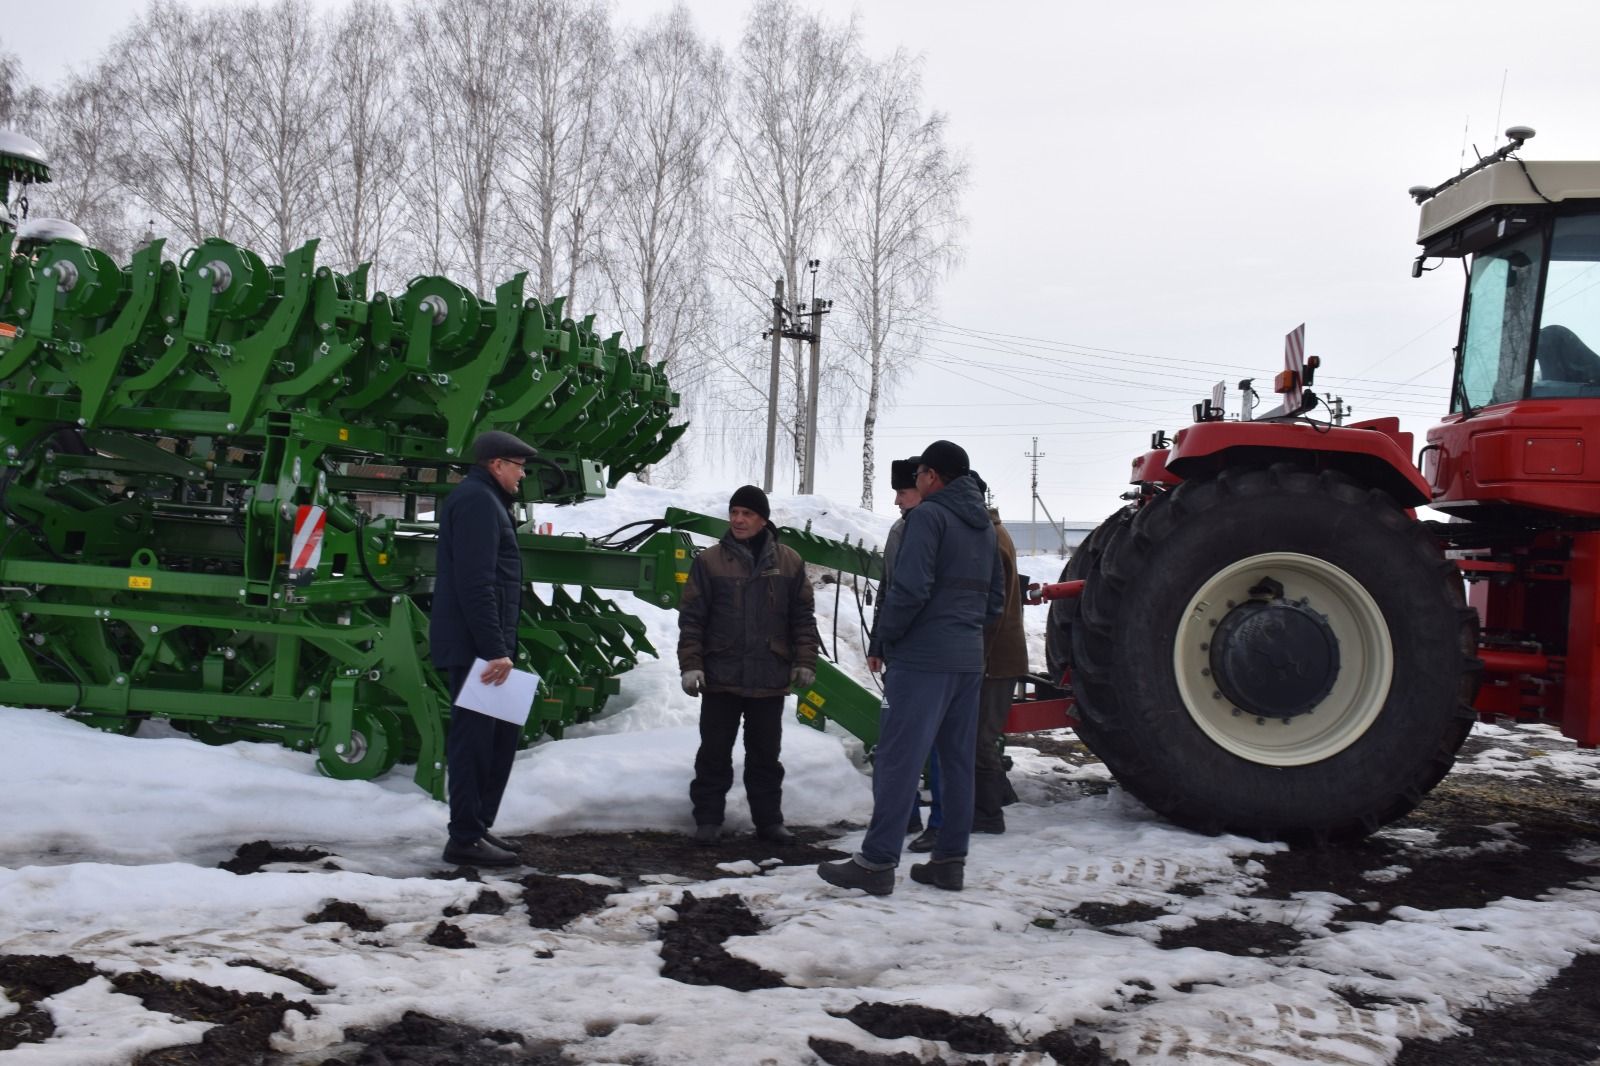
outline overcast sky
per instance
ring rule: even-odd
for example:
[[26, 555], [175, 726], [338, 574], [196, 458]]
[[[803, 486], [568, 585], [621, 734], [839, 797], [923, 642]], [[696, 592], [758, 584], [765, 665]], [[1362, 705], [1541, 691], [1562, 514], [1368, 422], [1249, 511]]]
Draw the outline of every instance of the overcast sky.
[[[1359, 418], [1398, 413], [1418, 436], [1445, 406], [1462, 280], [1457, 264], [1412, 281], [1416, 211], [1405, 189], [1446, 179], [1477, 149], [1492, 151], [1506, 125], [1529, 124], [1540, 132], [1522, 153], [1532, 159], [1600, 158], [1599, 4], [1591, 2], [1253, 2], [1003, 3], [818, 0], [813, 6], [840, 20], [857, 13], [870, 51], [881, 56], [900, 44], [925, 57], [926, 101], [949, 114], [951, 140], [971, 158], [965, 262], [945, 283], [935, 334], [880, 430], [880, 509], [888, 507], [887, 456], [914, 453], [939, 436], [965, 444], [1009, 519], [1030, 514], [1028, 450], [1038, 436], [1040, 495], [1057, 519], [1096, 520], [1115, 508], [1130, 462], [1157, 428], [1177, 430], [1216, 379], [1269, 378], [1281, 365], [1284, 333], [1305, 321], [1308, 352], [1323, 357], [1327, 390], [1343, 393]], [[3, 24], [0, 46], [18, 53], [34, 81], [52, 84], [68, 65], [85, 66], [137, 9], [123, 0], [53, 0]], [[818, 490], [848, 503], [859, 497], [859, 426], [829, 437]], [[701, 29], [733, 45], [748, 5], [732, 0], [689, 0]], [[668, 4], [631, 0], [614, 5], [618, 23], [639, 23]], [[702, 479], [755, 480], [760, 471], [707, 471]], [[752, 323], [752, 358], [765, 350]], [[817, 295], [829, 296], [825, 263]]]

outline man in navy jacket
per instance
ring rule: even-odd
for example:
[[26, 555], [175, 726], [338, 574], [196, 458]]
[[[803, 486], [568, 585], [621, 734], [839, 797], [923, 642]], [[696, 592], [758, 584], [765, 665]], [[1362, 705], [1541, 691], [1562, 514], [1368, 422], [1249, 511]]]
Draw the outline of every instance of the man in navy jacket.
[[923, 502], [907, 514], [889, 591], [882, 600], [876, 624], [887, 668], [879, 744], [874, 753], [874, 812], [860, 851], [850, 859], [819, 865], [818, 874], [830, 883], [884, 896], [892, 892], [906, 825], [915, 800], [919, 777], [930, 750], [938, 751], [943, 821], [928, 864], [913, 865], [910, 876], [918, 882], [952, 890], [961, 889], [973, 813], [974, 759], [979, 695], [984, 669], [983, 627], [1001, 616], [1006, 593], [993, 525], [964, 448], [942, 439], [929, 446], [918, 459], [917, 484]]
[[[431, 661], [447, 675], [452, 700], [459, 694], [475, 659], [487, 662], [480, 679], [489, 684], [502, 685], [513, 668], [523, 580], [511, 508], [518, 496], [526, 462], [538, 452], [511, 434], [494, 430], [479, 435], [472, 447], [475, 464], [445, 500], [440, 510], [436, 579], [429, 631]], [[513, 849], [489, 832], [504, 793], [522, 729], [519, 725], [453, 705], [447, 740], [447, 784], [450, 807], [449, 840], [442, 859], [459, 865], [508, 866], [519, 863]]]

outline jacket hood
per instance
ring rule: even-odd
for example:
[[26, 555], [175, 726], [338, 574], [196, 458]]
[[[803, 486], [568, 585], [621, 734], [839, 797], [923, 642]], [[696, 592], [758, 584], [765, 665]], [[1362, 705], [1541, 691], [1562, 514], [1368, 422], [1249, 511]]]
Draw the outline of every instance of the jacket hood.
[[972, 528], [986, 528], [992, 525], [985, 501], [976, 481], [969, 475], [963, 475], [948, 483], [942, 490], [924, 498], [921, 505], [936, 504], [951, 512], [953, 516]]

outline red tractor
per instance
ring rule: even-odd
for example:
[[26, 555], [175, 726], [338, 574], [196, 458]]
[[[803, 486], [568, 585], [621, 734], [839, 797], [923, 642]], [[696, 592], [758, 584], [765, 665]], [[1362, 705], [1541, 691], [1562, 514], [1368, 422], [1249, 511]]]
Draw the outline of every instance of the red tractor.
[[[1534, 131], [1514, 126], [1507, 146], [1444, 184], [1410, 190], [1423, 209], [1414, 277], [1438, 257], [1470, 260], [1449, 412], [1413, 462], [1413, 438], [1391, 417], [1344, 425], [1315, 417], [1314, 359], [1278, 375], [1283, 407], [1265, 416], [1228, 422], [1211, 402], [1196, 406], [1196, 422], [1134, 462], [1132, 502], [1097, 528], [1070, 562], [1050, 618], [1051, 671], [1071, 686], [1080, 735], [1131, 793], [1168, 819], [1192, 828], [1308, 843], [1360, 837], [1406, 814], [1444, 776], [1475, 719], [1486, 714], [1549, 721], [1585, 747], [1600, 743], [1600, 453], [1600, 367], [1600, 289], [1600, 162], [1524, 162], [1513, 154]], [[1413, 510], [1425, 504], [1449, 518], [1421, 522]]]

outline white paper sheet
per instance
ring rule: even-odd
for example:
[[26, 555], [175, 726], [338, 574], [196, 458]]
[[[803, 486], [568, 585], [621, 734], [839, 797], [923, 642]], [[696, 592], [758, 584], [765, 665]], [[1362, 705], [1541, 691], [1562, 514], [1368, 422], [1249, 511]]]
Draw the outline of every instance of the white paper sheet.
[[456, 705], [522, 726], [529, 716], [540, 680], [536, 673], [514, 669], [501, 685], [490, 685], [480, 679], [488, 664], [480, 658], [472, 664], [467, 679], [455, 700]]

